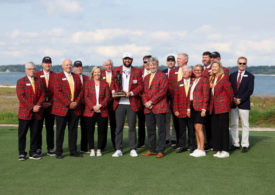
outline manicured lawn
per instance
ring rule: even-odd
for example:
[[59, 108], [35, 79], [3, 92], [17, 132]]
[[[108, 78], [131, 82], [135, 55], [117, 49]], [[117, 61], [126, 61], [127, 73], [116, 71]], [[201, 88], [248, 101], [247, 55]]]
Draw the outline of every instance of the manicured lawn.
[[[251, 147], [248, 153], [244, 154], [239, 151], [234, 152], [228, 159], [217, 159], [212, 156], [214, 152], [209, 152], [206, 157], [197, 159], [189, 157], [189, 151], [178, 155], [170, 146], [166, 151], [166, 156], [162, 159], [157, 159], [154, 157], [141, 157], [133, 158], [129, 156], [129, 149], [125, 147], [124, 152], [124, 156], [120, 158], [111, 158], [112, 151], [110, 141], [107, 149], [101, 158], [90, 158], [88, 154], [81, 158], [68, 157], [67, 142], [67, 134], [65, 138], [65, 158], [61, 160], [46, 156], [42, 159], [38, 161], [32, 160], [28, 160], [21, 162], [17, 160], [18, 156], [17, 149], [17, 128], [13, 127], [0, 127], [0, 194], [93, 194], [275, 194], [275, 132], [252, 132], [250, 137]], [[127, 143], [126, 131], [125, 130], [124, 141], [126, 147]], [[143, 149], [138, 152], [143, 153], [147, 149]]]

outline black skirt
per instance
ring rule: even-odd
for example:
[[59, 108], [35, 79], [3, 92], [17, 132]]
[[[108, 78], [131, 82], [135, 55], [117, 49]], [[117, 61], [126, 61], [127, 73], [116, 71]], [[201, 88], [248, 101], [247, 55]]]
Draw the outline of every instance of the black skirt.
[[193, 123], [196, 124], [194, 123], [204, 124], [205, 122], [205, 117], [201, 117], [201, 111], [198, 111], [194, 110], [193, 105], [193, 101], [190, 102], [191, 108], [191, 118]]

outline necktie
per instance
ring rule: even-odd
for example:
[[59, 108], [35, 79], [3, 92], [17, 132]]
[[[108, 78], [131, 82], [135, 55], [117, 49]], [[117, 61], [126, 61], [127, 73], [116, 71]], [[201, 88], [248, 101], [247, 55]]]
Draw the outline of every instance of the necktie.
[[151, 72], [148, 70], [146, 70], [146, 75], [144, 76], [146, 76]]
[[82, 86], [83, 84], [83, 76], [81, 74], [80, 78]]
[[48, 88], [49, 79], [48, 78], [48, 74], [45, 74], [46, 87]]
[[186, 97], [188, 94], [189, 86], [188, 85], [188, 81], [185, 80], [185, 91]]
[[237, 82], [237, 91], [239, 88], [241, 79], [242, 71], [241, 72], [240, 70], [239, 75]]
[[106, 80], [110, 87], [111, 82], [110, 81], [110, 76], [108, 72], [106, 72]]
[[31, 84], [33, 89], [34, 94], [35, 93], [35, 89], [34, 78], [32, 76], [31, 80]]
[[68, 74], [68, 80], [70, 88], [71, 94], [71, 101], [75, 100], [74, 99], [74, 96], [73, 83], [71, 74]]
[[149, 89], [150, 87], [154, 76], [155, 75], [151, 73], [149, 81]]
[[182, 78], [182, 69], [180, 67], [178, 71], [178, 76], [177, 81], [179, 82]]

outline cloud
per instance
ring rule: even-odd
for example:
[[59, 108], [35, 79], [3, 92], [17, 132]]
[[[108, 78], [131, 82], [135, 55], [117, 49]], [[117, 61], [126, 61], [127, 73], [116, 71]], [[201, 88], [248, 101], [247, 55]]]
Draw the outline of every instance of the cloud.
[[78, 1], [72, 0], [41, 0], [42, 5], [45, 6], [47, 13], [50, 15], [61, 13], [64, 14], [76, 14], [82, 11], [83, 9], [80, 5]]

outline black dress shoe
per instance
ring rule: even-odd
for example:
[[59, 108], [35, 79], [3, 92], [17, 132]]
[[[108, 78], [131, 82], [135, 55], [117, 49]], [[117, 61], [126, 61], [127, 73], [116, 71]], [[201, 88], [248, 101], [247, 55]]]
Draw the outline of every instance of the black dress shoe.
[[248, 152], [248, 147], [243, 147], [242, 150], [243, 154], [244, 153]]
[[56, 154], [56, 159], [62, 159], [64, 157], [61, 155]]
[[237, 147], [233, 145], [230, 147], [230, 151], [232, 151], [240, 149], [240, 147]]
[[180, 153], [188, 151], [187, 150], [187, 148], [181, 147], [181, 149], [180, 147], [176, 153]]
[[71, 153], [70, 156], [75, 157], [83, 157], [83, 155], [79, 153], [75, 152], [77, 153]]

